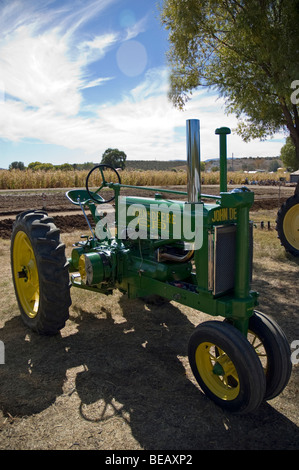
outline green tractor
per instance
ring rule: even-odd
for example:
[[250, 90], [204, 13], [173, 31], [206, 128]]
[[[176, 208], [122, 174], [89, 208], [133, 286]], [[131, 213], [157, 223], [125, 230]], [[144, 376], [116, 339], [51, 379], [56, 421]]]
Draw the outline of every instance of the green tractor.
[[283, 205], [282, 205], [277, 214], [276, 224], [276, 228], [281, 244], [287, 252], [296, 257], [299, 257], [299, 180], [298, 182], [295, 191], [294, 195], [287, 199]]
[[[198, 325], [191, 336], [186, 350], [192, 371], [201, 389], [218, 405], [231, 412], [246, 413], [257, 409], [261, 403], [279, 395], [288, 383], [291, 372], [291, 354], [288, 342], [282, 330], [275, 321], [257, 310], [259, 294], [251, 289], [253, 241], [253, 225], [248, 217], [255, 195], [245, 187], [227, 191], [227, 160], [226, 141], [230, 128], [222, 127], [215, 131], [220, 141], [220, 192], [218, 196], [201, 193], [199, 121], [191, 119], [186, 122], [188, 183], [186, 192], [153, 188], [123, 185], [117, 171], [106, 165], [98, 165], [88, 173], [85, 189], [74, 189], [67, 192], [66, 197], [83, 211], [91, 234], [74, 243], [70, 258], [66, 258], [64, 246], [61, 242], [59, 231], [45, 211], [31, 210], [18, 215], [13, 227], [11, 245], [11, 259], [13, 280], [17, 299], [23, 320], [28, 327], [40, 334], [55, 334], [65, 325], [71, 303], [70, 286], [109, 296], [117, 288], [131, 299], [155, 296], [164, 301], [174, 301], [220, 319], [208, 320]], [[154, 197], [123, 196], [121, 191], [132, 187], [141, 193], [145, 190], [154, 192]], [[109, 227], [106, 213], [97, 209], [114, 200], [113, 215], [113, 226]], [[89, 209], [93, 222], [85, 214]]]

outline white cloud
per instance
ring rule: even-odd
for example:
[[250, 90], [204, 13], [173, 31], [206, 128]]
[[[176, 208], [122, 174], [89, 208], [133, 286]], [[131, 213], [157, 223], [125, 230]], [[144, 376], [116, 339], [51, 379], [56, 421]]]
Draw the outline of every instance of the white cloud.
[[101, 77], [91, 81], [89, 81], [84, 84], [80, 87], [80, 89], [84, 89], [91, 88], [103, 85], [104, 83], [108, 81], [113, 80], [113, 77], [109, 77], [101, 78]]
[[40, 0], [38, 4], [35, 2], [29, 0], [25, 2], [21, 0], [4, 0], [1, 5], [0, 16], [0, 27], [2, 40], [10, 36], [15, 31], [25, 25], [30, 25], [35, 28], [36, 33], [43, 28], [51, 23], [59, 16], [60, 12], [56, 10], [50, 10], [46, 7], [52, 2], [49, 0]]
[[168, 71], [166, 67], [161, 67], [159, 68], [149, 69], [146, 73], [143, 81], [139, 84], [131, 91], [131, 95], [135, 101], [147, 98], [151, 96], [159, 96], [163, 95], [167, 96], [168, 91], [169, 87], [168, 80]]
[[[149, 81], [149, 76], [156, 77], [159, 84], [163, 81], [157, 71], [148, 75], [144, 84], [139, 86], [144, 90], [144, 97], [139, 96], [136, 100], [136, 90], [129, 94], [116, 104], [107, 104], [100, 106], [94, 119], [89, 119], [78, 116], [68, 116], [64, 114], [58, 114], [45, 106], [38, 109], [29, 109], [23, 103], [14, 101], [5, 101], [1, 104], [0, 123], [1, 132], [4, 137], [13, 141], [18, 141], [25, 138], [33, 138], [74, 149], [79, 148], [85, 153], [90, 154], [97, 152], [103, 153], [106, 148], [112, 145], [125, 149], [132, 158], [160, 158], [165, 153], [164, 149], [172, 145], [174, 138], [173, 126], [182, 121], [178, 119], [178, 113], [169, 103], [165, 94], [159, 95], [156, 91], [158, 85]], [[155, 94], [149, 91], [155, 89]], [[155, 155], [151, 154], [154, 148]], [[147, 83], [149, 90], [145, 89]], [[166, 72], [162, 71], [161, 76]]]
[[91, 41], [85, 41], [79, 44], [78, 48], [79, 54], [79, 63], [83, 66], [87, 65], [100, 59], [105, 55], [106, 51], [118, 41], [119, 37], [118, 33], [109, 33], [94, 37]]
[[61, 112], [68, 115], [76, 114], [79, 110], [81, 99], [78, 89], [80, 85], [80, 70], [67, 56], [67, 44], [60, 40], [55, 31], [48, 32], [37, 38], [31, 35], [31, 28], [23, 26], [16, 32], [11, 40], [0, 47], [1, 67], [1, 77], [5, 84], [6, 93], [24, 102], [28, 106], [39, 108], [46, 106], [50, 107], [57, 112]]
[[148, 20], [148, 16], [146, 14], [146, 16], [139, 20], [140, 21], [135, 22], [128, 27], [127, 27], [126, 31], [126, 35], [125, 40], [130, 40], [134, 38], [146, 30], [146, 24]]
[[45, 9], [53, 2], [43, 1], [38, 3], [14, 1], [5, 5], [0, 15], [0, 26], [4, 32], [0, 41], [0, 53], [1, 81], [4, 85], [7, 100], [11, 97], [21, 101], [28, 107], [45, 108], [54, 112], [72, 116], [79, 113], [82, 99], [80, 89], [97, 86], [110, 77], [99, 77], [90, 81], [85, 68], [92, 62], [101, 59], [105, 54], [108, 48], [116, 42], [117, 34], [112, 33], [99, 35], [88, 41], [82, 41], [76, 49], [73, 36], [79, 26], [115, 0], [106, 0], [101, 2], [90, 2], [82, 8], [75, 8], [74, 4], [65, 2], [63, 9], [53, 10], [47, 8], [47, 15]]
[[[61, 13], [63, 19], [60, 19], [59, 26], [61, 33], [66, 37], [72, 37], [76, 32], [80, 28], [91, 19], [95, 17], [105, 10], [109, 6], [119, 1], [120, 0], [88, 0], [84, 2], [77, 0], [64, 0], [63, 5], [60, 11], [59, 8], [56, 10], [57, 14]], [[52, 3], [51, 0], [47, 3]]]
[[[177, 111], [167, 99], [167, 73], [165, 69], [156, 69], [149, 72], [142, 83], [128, 94], [118, 103], [108, 103], [101, 105], [93, 119], [54, 113], [45, 107], [38, 109], [27, 109], [22, 103], [9, 101], [2, 103], [0, 117], [0, 128], [4, 136], [14, 142], [28, 137], [38, 139], [46, 143], [60, 145], [70, 149], [80, 149], [85, 156], [101, 155], [109, 146], [117, 147], [125, 151], [130, 159], [158, 159], [165, 160], [186, 158], [185, 123], [186, 119], [195, 118], [200, 119], [201, 129], [201, 154], [203, 160], [213, 157], [217, 157], [219, 153], [219, 142], [215, 132], [216, 127], [226, 126], [232, 128], [236, 127], [236, 120], [233, 116], [225, 117], [221, 106], [222, 102], [216, 97], [201, 90], [195, 93], [184, 112]], [[263, 155], [265, 144], [258, 141], [246, 144], [237, 136], [233, 134], [228, 137], [228, 157], [233, 153], [235, 157], [240, 156]], [[267, 144], [267, 155], [277, 155], [279, 143]], [[174, 131], [181, 127], [181, 132], [177, 135]]]

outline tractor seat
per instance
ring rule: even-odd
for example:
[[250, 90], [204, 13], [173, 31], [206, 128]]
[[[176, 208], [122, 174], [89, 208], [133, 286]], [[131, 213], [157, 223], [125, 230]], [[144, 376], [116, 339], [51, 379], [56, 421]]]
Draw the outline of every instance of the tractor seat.
[[83, 189], [74, 189], [76, 190], [71, 190], [67, 192], [66, 191], [66, 196], [70, 201], [72, 203], [79, 206], [80, 205], [78, 201], [78, 199], [80, 199], [80, 203], [83, 205], [90, 201], [91, 201], [90, 195], [88, 194], [87, 190]]

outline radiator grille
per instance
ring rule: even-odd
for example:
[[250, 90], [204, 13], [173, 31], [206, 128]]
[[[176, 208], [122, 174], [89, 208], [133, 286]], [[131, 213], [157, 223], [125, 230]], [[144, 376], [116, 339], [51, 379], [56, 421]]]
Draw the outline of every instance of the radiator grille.
[[[236, 224], [230, 224], [232, 225], [215, 226], [213, 231], [210, 232], [209, 237], [209, 290], [213, 291], [213, 295], [217, 295], [226, 292], [234, 288], [235, 280], [236, 243]], [[250, 279], [252, 275], [252, 253], [253, 249], [252, 236], [252, 224], [250, 224], [249, 237]]]

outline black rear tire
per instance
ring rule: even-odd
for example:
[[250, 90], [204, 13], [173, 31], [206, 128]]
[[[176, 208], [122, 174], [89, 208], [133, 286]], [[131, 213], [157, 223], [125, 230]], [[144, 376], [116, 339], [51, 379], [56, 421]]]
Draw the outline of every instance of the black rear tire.
[[59, 230], [45, 211], [36, 211], [30, 210], [18, 215], [13, 226], [11, 241], [11, 262], [13, 282], [21, 316], [26, 326], [40, 334], [52, 335], [57, 333], [64, 327], [69, 315], [69, 308], [71, 304], [68, 263], [65, 254], [65, 245], [61, 243]]

